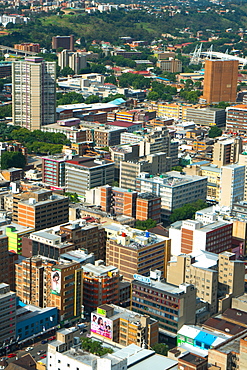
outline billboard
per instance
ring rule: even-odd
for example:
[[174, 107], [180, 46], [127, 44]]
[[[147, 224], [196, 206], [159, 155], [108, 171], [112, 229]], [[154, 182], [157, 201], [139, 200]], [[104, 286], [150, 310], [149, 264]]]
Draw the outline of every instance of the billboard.
[[91, 313], [91, 332], [96, 334], [100, 335], [109, 339], [112, 339], [112, 320], [111, 320], [100, 315], [95, 313]]
[[106, 311], [104, 309], [97, 307], [97, 314], [101, 315], [106, 316]]
[[60, 295], [61, 289], [61, 272], [62, 271], [53, 269], [55, 270], [51, 271], [51, 293], [56, 295]]

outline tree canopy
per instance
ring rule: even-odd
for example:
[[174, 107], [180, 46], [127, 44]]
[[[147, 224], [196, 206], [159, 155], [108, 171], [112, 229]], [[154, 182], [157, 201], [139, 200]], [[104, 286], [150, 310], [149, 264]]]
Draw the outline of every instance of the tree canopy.
[[219, 127], [215, 126], [212, 126], [209, 131], [208, 134], [209, 137], [212, 138], [218, 137], [222, 135], [222, 131]]
[[103, 346], [101, 342], [97, 341], [87, 337], [82, 337], [81, 340], [82, 349], [93, 354], [100, 356], [102, 356], [108, 353], [113, 353], [113, 349], [104, 347]]
[[138, 220], [136, 220], [135, 228], [136, 227], [138, 229], [143, 230], [147, 230], [156, 226], [157, 224], [157, 222], [151, 219], [148, 219], [144, 221]]
[[169, 85], [165, 85], [161, 83], [157, 82], [153, 81], [155, 82], [152, 82], [152, 87], [147, 97], [150, 100], [156, 100], [161, 99], [165, 101], [172, 101], [173, 99], [173, 95], [175, 95], [177, 94], [177, 90], [176, 88]]
[[82, 94], [81, 94], [74, 92], [69, 92], [65, 93], [58, 93], [57, 96], [57, 106], [60, 105], [75, 104], [79, 103], [83, 103], [84, 102], [84, 98], [83, 98]]
[[52, 154], [61, 153], [63, 145], [68, 145], [71, 143], [64, 134], [60, 133], [53, 133], [45, 132], [38, 130], [31, 131], [25, 128], [21, 128], [17, 126], [11, 126], [1, 122], [0, 125], [0, 131], [1, 139], [10, 141], [13, 140], [17, 141], [23, 144], [27, 148], [29, 153], [46, 154]]
[[167, 353], [169, 349], [169, 346], [163, 343], [155, 343], [152, 347], [153, 350], [158, 354], [165, 356], [167, 356]]
[[172, 223], [180, 220], [193, 219], [196, 212], [201, 209], [208, 207], [207, 203], [202, 200], [198, 200], [195, 202], [191, 202], [193, 203], [186, 204], [179, 208], [175, 209], [172, 213], [170, 217], [170, 223]]
[[12, 167], [23, 168], [25, 167], [26, 163], [26, 159], [24, 155], [20, 152], [11, 152], [5, 151], [7, 152], [2, 152], [1, 157], [1, 168], [2, 170], [7, 169]]

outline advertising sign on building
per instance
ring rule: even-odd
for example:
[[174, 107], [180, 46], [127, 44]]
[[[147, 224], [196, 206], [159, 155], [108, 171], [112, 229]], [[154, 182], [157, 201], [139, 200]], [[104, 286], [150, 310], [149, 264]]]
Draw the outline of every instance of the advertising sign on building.
[[55, 270], [51, 271], [51, 293], [56, 295], [60, 295], [61, 289], [61, 271], [59, 270]]
[[96, 334], [100, 335], [109, 339], [112, 339], [112, 320], [109, 319], [101, 316], [100, 315], [95, 313], [91, 313], [91, 332]]

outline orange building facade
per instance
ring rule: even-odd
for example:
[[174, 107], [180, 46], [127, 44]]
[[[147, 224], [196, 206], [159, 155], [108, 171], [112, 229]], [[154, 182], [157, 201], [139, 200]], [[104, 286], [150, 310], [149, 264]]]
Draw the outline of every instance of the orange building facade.
[[218, 103], [222, 101], [229, 102], [235, 102], [236, 100], [237, 89], [238, 69], [238, 61], [234, 60], [205, 60], [205, 69], [204, 82], [203, 95], [202, 99], [205, 99], [208, 104], [214, 103]]

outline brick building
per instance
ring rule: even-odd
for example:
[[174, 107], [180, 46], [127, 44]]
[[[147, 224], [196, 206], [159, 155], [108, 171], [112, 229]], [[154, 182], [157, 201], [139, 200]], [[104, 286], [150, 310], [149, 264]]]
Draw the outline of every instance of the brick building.
[[170, 258], [170, 240], [169, 238], [132, 228], [126, 227], [113, 223], [111, 224], [104, 225], [107, 234], [106, 251], [106, 264], [118, 267], [120, 272], [123, 276], [124, 280], [131, 281], [133, 280], [133, 275], [137, 273], [148, 276], [150, 269], [157, 269], [161, 270], [164, 277], [166, 277], [166, 269], [167, 263]]
[[229, 132], [242, 134], [246, 134], [247, 132], [247, 124], [246, 120], [247, 114], [247, 105], [243, 104], [239, 104], [231, 107], [227, 107], [226, 110], [226, 128]]
[[220, 253], [232, 248], [232, 232], [233, 224], [225, 222], [219, 221], [214, 222], [203, 227], [199, 221], [191, 220], [186, 220], [182, 221], [178, 221], [172, 224], [169, 230], [169, 236], [171, 240], [171, 249], [172, 255], [176, 256], [182, 253], [186, 253], [187, 254], [197, 252], [203, 250], [215, 253]]
[[121, 277], [119, 271], [116, 267], [110, 265], [105, 266], [96, 261], [95, 265], [89, 263], [83, 266], [83, 301], [84, 307], [86, 312], [91, 312], [96, 309], [100, 305], [110, 303], [119, 304], [119, 288]]
[[14, 44], [14, 49], [18, 50], [34, 52], [35, 53], [39, 53], [40, 51], [40, 44], [38, 43], [23, 43], [19, 44]]
[[186, 323], [195, 324], [196, 298], [196, 290], [193, 285], [186, 284], [182, 284], [179, 286], [175, 286], [167, 283], [163, 280], [160, 280], [160, 274], [156, 271], [150, 275], [150, 278], [146, 278], [138, 275], [136, 279], [132, 281], [132, 294], [131, 309], [139, 313], [148, 315], [158, 321], [160, 330], [165, 334], [172, 337], [176, 337], [177, 331]]
[[89, 254], [93, 253], [96, 259], [100, 259], [105, 260], [105, 232], [103, 226], [93, 223], [87, 223], [83, 220], [73, 222], [60, 225], [55, 228], [51, 228], [36, 232], [31, 233], [28, 238], [23, 238], [22, 246], [23, 256], [28, 257], [36, 256], [40, 255], [49, 258], [58, 260], [60, 255], [69, 251], [79, 249], [85, 250]]
[[64, 49], [68, 49], [69, 50], [74, 51], [74, 35], [69, 35], [71, 36], [53, 36], [52, 39], [52, 49], [56, 49], [56, 50], [61, 47]]
[[[141, 347], [146, 344], [149, 347], [153, 346], [154, 344], [158, 342], [158, 323], [156, 320], [152, 319], [146, 314], [138, 314], [132, 311], [120, 307], [113, 304], [105, 304], [98, 307], [96, 311], [92, 313], [92, 317], [98, 315], [105, 318], [109, 319], [112, 324], [112, 334], [110, 340], [119, 344], [125, 347], [133, 343]], [[91, 321], [91, 332], [93, 336], [96, 336], [102, 339], [102, 335], [99, 333], [95, 333], [93, 325], [93, 321]]]
[[218, 103], [222, 101], [229, 102], [235, 102], [237, 93], [238, 67], [238, 60], [215, 60], [207, 59], [205, 62], [205, 73], [204, 77], [203, 98], [208, 104], [214, 103], [214, 104]]
[[21, 225], [31, 227], [40, 230], [49, 227], [67, 222], [69, 217], [69, 202], [68, 198], [57, 194], [53, 194], [52, 191], [43, 189], [31, 192], [26, 192], [19, 194], [15, 194], [13, 197], [13, 215], [12, 217], [13, 221]]
[[16, 269], [16, 292], [21, 301], [27, 304], [32, 304], [39, 307], [57, 307], [60, 314], [60, 321], [65, 324], [74, 319], [81, 317], [82, 309], [82, 271], [80, 263], [70, 262], [59, 263], [56, 261], [47, 259], [43, 259], [40, 257], [35, 257], [31, 258], [28, 258], [15, 265]]
[[139, 194], [135, 191], [131, 191], [130, 189], [125, 189], [117, 187], [111, 187], [110, 185], [106, 185], [101, 187], [92, 189], [86, 192], [86, 201], [93, 204], [97, 205], [101, 205], [101, 210], [105, 212], [111, 213], [113, 215], [123, 215], [135, 218], [138, 220], [146, 220], [149, 218], [154, 220], [158, 222], [160, 221], [161, 205], [161, 199], [150, 193], [143, 193]]

